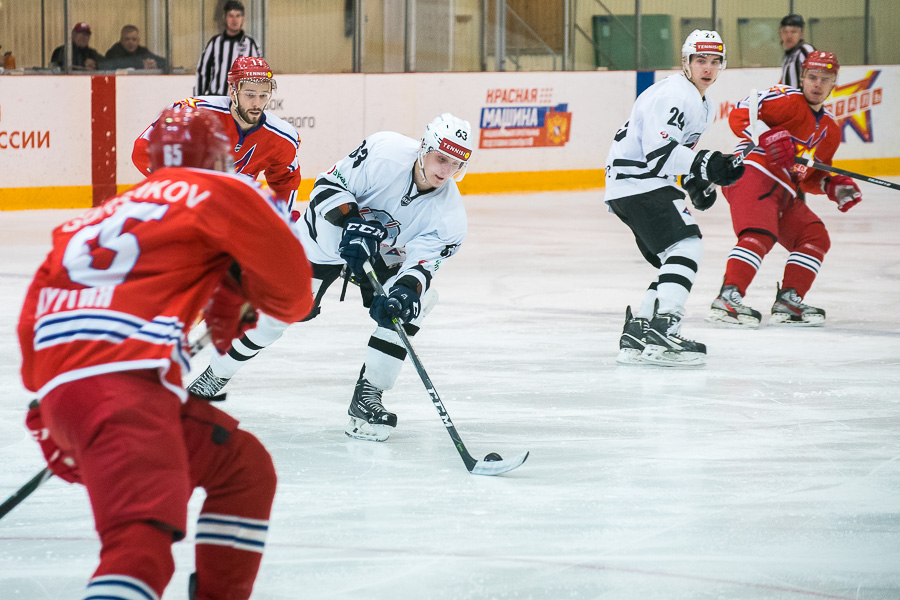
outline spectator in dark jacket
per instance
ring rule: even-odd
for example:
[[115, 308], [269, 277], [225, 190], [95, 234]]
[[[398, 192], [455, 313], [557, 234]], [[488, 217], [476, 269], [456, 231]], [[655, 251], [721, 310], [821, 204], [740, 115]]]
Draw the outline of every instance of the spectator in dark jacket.
[[[94, 49], [88, 46], [91, 34], [91, 28], [87, 23], [79, 22], [73, 27], [72, 36], [72, 64], [73, 70], [96, 70], [103, 59], [102, 55]], [[65, 70], [64, 44], [54, 50], [51, 57], [51, 64], [56, 65]]]
[[112, 70], [125, 68], [142, 69], [165, 69], [165, 63], [164, 59], [150, 52], [148, 48], [140, 45], [139, 29], [133, 25], [126, 25], [121, 29], [120, 41], [111, 46], [106, 53], [103, 68]]

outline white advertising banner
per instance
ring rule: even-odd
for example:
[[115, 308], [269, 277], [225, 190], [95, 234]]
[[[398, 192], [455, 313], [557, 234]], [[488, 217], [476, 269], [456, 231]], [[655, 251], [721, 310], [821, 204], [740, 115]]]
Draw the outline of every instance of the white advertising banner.
[[[627, 118], [635, 97], [635, 72], [476, 73], [277, 75], [278, 89], [269, 108], [275, 114], [293, 125], [302, 139], [299, 154], [302, 175], [308, 184], [368, 135], [380, 130], [393, 130], [418, 139], [427, 123], [442, 112], [450, 112], [472, 123], [475, 149], [469, 170], [470, 174], [554, 172], [548, 188], [566, 185], [566, 171], [601, 171], [614, 134]], [[92, 131], [91, 113], [109, 99], [103, 94], [92, 94], [91, 78], [82, 76], [0, 77], [0, 190], [14, 190], [133, 184], [142, 178], [130, 161], [134, 140], [164, 107], [191, 94], [194, 76], [127, 76], [116, 77], [115, 182], [105, 178], [101, 153], [92, 166], [92, 153], [112, 150], [104, 131]], [[900, 66], [842, 67], [838, 84], [826, 106], [837, 118], [844, 137], [837, 160], [887, 159], [873, 163], [873, 175], [894, 174], [900, 158], [900, 150], [894, 141], [900, 137], [900, 114], [888, 109], [888, 101], [900, 95]], [[710, 91], [717, 119], [700, 140], [700, 147], [731, 151], [736, 141], [726, 122], [732, 106], [753, 88], [763, 90], [777, 82], [780, 70], [768, 69], [725, 69]], [[503, 185], [515, 190], [517, 179], [507, 177]], [[655, 72], [657, 81], [673, 72]]]
[[471, 122], [477, 141], [468, 172], [485, 173], [602, 169], [608, 148], [616, 131], [626, 119], [634, 98], [636, 75], [632, 72], [611, 73], [581, 72], [531, 72], [527, 73], [464, 73], [367, 76], [365, 109], [367, 133], [391, 128], [412, 137], [421, 137], [426, 124], [442, 112], [450, 112]]
[[364, 117], [364, 106], [366, 106], [365, 75], [354, 74], [332, 75], [276, 75], [277, 90], [268, 110], [292, 125], [298, 132], [301, 142], [298, 153], [301, 173], [304, 180], [312, 182], [319, 173], [327, 171], [336, 161], [356, 148], [365, 136]]
[[196, 79], [192, 76], [163, 76], [130, 75], [117, 77], [116, 84], [117, 99], [116, 106], [117, 144], [117, 184], [133, 184], [142, 180], [143, 176], [134, 166], [131, 159], [134, 141], [157, 117], [168, 105], [190, 96]]
[[62, 186], [82, 186], [91, 184], [91, 77], [28, 77], [2, 76], [0, 80], [0, 188], [15, 188]]

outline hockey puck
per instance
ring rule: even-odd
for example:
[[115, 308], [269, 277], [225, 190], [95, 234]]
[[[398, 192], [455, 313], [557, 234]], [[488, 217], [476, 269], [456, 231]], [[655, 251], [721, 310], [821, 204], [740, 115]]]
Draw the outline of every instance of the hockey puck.
[[495, 461], [499, 461], [503, 460], [501, 456], [498, 454], [493, 452], [488, 454], [484, 457], [484, 461], [494, 462]]

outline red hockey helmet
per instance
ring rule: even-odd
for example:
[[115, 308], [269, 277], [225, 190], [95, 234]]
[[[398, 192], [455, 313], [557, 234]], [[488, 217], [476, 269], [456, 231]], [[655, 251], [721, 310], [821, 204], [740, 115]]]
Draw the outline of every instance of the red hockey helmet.
[[236, 90], [240, 82], [266, 83], [270, 83], [273, 93], [277, 87], [272, 71], [266, 60], [260, 57], [250, 57], [242, 56], [235, 59], [228, 73], [227, 78], [228, 84]]
[[220, 121], [213, 115], [195, 107], [177, 105], [167, 109], [161, 114], [149, 136], [148, 147], [151, 172], [163, 167], [190, 167], [228, 171], [232, 158], [230, 141]]
[[801, 67], [806, 70], [820, 70], [829, 72], [838, 73], [840, 66], [834, 53], [822, 51], [812, 51], [806, 58]]

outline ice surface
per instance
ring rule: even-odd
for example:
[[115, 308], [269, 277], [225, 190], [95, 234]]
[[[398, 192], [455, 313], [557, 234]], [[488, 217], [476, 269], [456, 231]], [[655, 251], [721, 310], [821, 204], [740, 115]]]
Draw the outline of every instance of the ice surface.
[[[442, 298], [413, 342], [465, 444], [477, 459], [495, 451], [508, 458], [530, 450], [526, 464], [503, 477], [476, 477], [468, 474], [411, 364], [384, 401], [400, 417], [397, 431], [384, 445], [344, 437], [347, 408], [372, 324], [355, 299], [338, 304], [338, 288], [328, 292], [321, 317], [295, 327], [231, 381], [226, 409], [263, 440], [273, 456], [281, 480], [254, 599], [562, 599], [828, 599], [895, 600], [900, 597], [900, 374], [900, 193], [862, 183], [865, 201], [845, 215], [820, 196], [810, 202], [830, 229], [833, 245], [807, 301], [828, 311], [824, 328], [785, 329], [765, 325], [787, 252], [778, 247], [769, 254], [745, 301], [765, 315], [759, 331], [719, 328], [702, 320], [718, 290], [734, 237], [724, 200], [698, 217], [704, 234], [705, 257], [688, 304], [683, 333], [709, 347], [708, 367], [692, 371], [616, 366], [615, 359], [626, 304], [636, 305], [653, 276], [624, 225], [605, 211], [601, 192], [468, 196], [470, 235], [459, 254], [442, 266], [435, 280]], [[84, 489], [52, 479], [0, 522], [0, 598], [33, 600], [76, 598], [97, 562], [98, 545]], [[44, 466], [22, 423], [30, 395], [20, 386], [15, 323], [28, 280], [48, 249], [49, 231], [72, 211], [0, 212], [0, 377], [7, 389], [0, 403], [0, 500], [10, 494]], [[193, 551], [193, 536], [174, 547], [178, 568], [164, 599], [184, 600]], [[207, 353], [194, 360], [194, 375], [203, 370]], [[195, 516], [201, 501], [198, 492], [190, 505]]]

